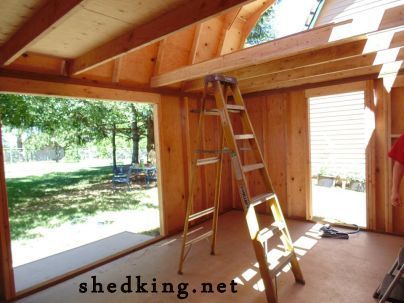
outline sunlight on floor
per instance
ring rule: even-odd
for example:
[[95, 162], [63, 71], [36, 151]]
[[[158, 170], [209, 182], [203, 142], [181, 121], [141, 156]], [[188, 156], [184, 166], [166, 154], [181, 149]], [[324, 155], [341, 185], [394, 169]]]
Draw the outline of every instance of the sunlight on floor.
[[366, 227], [366, 192], [358, 192], [350, 190], [344, 190], [340, 188], [332, 187], [331, 188], [313, 185], [312, 188], [312, 198], [313, 216], [323, 218], [332, 221], [349, 224], [356, 224], [362, 227]]
[[[314, 248], [320, 238], [319, 234], [320, 228], [324, 225], [316, 223], [308, 231], [294, 242], [294, 246], [296, 255], [298, 256], [298, 260], [306, 255], [310, 250]], [[236, 277], [233, 280], [239, 285], [247, 287], [250, 287], [255, 290], [261, 292], [265, 292], [265, 287], [263, 281], [260, 277], [259, 272], [259, 268], [258, 261], [250, 267], [246, 269]], [[280, 259], [286, 255], [282, 245], [277, 245], [277, 247], [272, 248], [267, 254], [267, 261], [269, 265], [269, 269], [272, 269], [278, 265], [280, 261]], [[281, 272], [277, 274], [277, 278], [283, 273], [288, 273], [291, 269], [290, 263], [287, 263], [284, 267]], [[259, 277], [258, 281], [253, 277]]]

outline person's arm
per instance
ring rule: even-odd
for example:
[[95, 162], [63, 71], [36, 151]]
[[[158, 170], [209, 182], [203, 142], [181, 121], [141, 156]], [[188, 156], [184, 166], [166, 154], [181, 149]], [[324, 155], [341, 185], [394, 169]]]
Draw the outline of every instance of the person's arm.
[[391, 202], [393, 206], [398, 206], [401, 204], [400, 193], [400, 184], [404, 174], [404, 165], [397, 161], [395, 161], [394, 164], [393, 168], [393, 172], [392, 189]]

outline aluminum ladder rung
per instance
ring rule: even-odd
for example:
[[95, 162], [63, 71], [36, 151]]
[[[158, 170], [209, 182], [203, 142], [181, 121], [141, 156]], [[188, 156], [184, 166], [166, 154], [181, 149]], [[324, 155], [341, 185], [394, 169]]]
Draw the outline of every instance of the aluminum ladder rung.
[[200, 241], [209, 237], [213, 235], [213, 230], [210, 230], [210, 231], [195, 238], [185, 243], [186, 246], [188, 246]]
[[244, 173], [247, 173], [252, 171], [261, 169], [265, 167], [263, 163], [258, 163], [256, 164], [246, 165], [242, 167]]
[[263, 203], [275, 197], [275, 193], [266, 193], [259, 195], [252, 198], [249, 205], [254, 207]]
[[219, 162], [220, 159], [217, 157], [209, 157], [211, 158], [198, 159], [197, 162], [197, 166], [207, 165], [209, 164], [213, 164]]
[[211, 207], [211, 208], [206, 209], [197, 213], [195, 213], [189, 216], [188, 221], [192, 221], [209, 214], [213, 213], [215, 211], [215, 207]]

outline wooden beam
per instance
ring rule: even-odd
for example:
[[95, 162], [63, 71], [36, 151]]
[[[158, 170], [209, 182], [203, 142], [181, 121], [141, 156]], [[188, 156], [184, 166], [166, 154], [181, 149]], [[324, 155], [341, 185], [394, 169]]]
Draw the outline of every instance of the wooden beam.
[[84, 0], [49, 0], [39, 11], [35, 13], [33, 17], [28, 20], [0, 49], [0, 66], [7, 65], [11, 63], [26, 51], [29, 47], [31, 45], [48, 33], [54, 27], [76, 11]]
[[[357, 76], [376, 73], [387, 74], [392, 74], [396, 65], [402, 65], [400, 61], [404, 60], [404, 48], [395, 48], [395, 49], [376, 52], [365, 55], [357, 56], [311, 66], [302, 67], [289, 71], [285, 71], [278, 73], [245, 80], [238, 82], [243, 93], [258, 90], [276, 89], [286, 87], [307, 83], [313, 83], [312, 81], [324, 82], [326, 80], [333, 80], [345, 76]], [[393, 52], [393, 57], [388, 54]]]
[[31, 79], [20, 77], [13, 77], [2, 75], [0, 72], [0, 92], [29, 94], [55, 96], [109, 100], [158, 103], [161, 95], [153, 93], [141, 91], [136, 91], [132, 89], [125, 89], [119, 86], [113, 87], [114, 86], [105, 87], [93, 85], [92, 84], [80, 81], [60, 81], [60, 79]]
[[[161, 94], [180, 97], [184, 96], [193, 97], [200, 97], [200, 94], [192, 93], [185, 93], [179, 90], [170, 88], [155, 89], [151, 89], [147, 86], [143, 85], [125, 85], [120, 83], [116, 83], [82, 79], [72, 78], [65, 76], [49, 75], [30, 72], [15, 71], [4, 69], [0, 69], [0, 78], [3, 79], [9, 78], [10, 79], [16, 79], [38, 81], [44, 83], [49, 83], [50, 87], [47, 94], [52, 95], [54, 91], [56, 95], [61, 95], [52, 89], [58, 87], [51, 84], [55, 83], [63, 85], [82, 87], [84, 91], [87, 86], [89, 91], [92, 90], [97, 91], [98, 88], [103, 89], [107, 89], [111, 91], [124, 91], [129, 92], [142, 93], [151, 96], [153, 95], [158, 96]], [[21, 92], [29, 94], [32, 93], [36, 94], [34, 89], [31, 93], [29, 87], [20, 88]], [[0, 87], [7, 87], [7, 85], [1, 85], [4, 83], [0, 83]], [[73, 91], [70, 95], [66, 95], [74, 97]], [[65, 91], [62, 86], [61, 85], [62, 91]]]
[[[326, 48], [297, 55], [286, 58], [279, 59], [258, 65], [248, 67], [228, 72], [227, 75], [235, 77], [240, 81], [278, 73], [284, 71], [288, 71], [292, 74], [293, 70], [306, 66], [313, 66], [317, 64], [336, 61], [345, 58], [369, 54], [393, 48], [399, 47], [404, 45], [404, 29], [397, 28], [389, 31], [389, 35], [392, 35], [392, 39], [387, 43], [375, 43], [375, 41], [382, 41], [386, 35], [386, 31], [372, 35], [367, 39], [357, 41], [349, 42], [343, 45], [327, 47]], [[185, 82], [184, 87], [184, 91], [191, 91], [202, 90], [204, 85], [203, 79], [199, 79]]]
[[15, 294], [14, 277], [12, 264], [11, 245], [10, 231], [9, 220], [9, 214], [7, 196], [6, 182], [4, 170], [4, 165], [3, 152], [1, 132], [1, 123], [0, 125], [0, 236], [0, 301], [4, 300], [9, 300], [13, 298]]
[[[388, 22], [389, 28], [379, 28], [379, 30], [371, 33], [363, 33], [353, 36], [351, 30], [355, 28], [355, 25], [345, 21], [335, 24], [330, 24], [271, 41], [257, 46], [245, 49], [210, 60], [186, 67], [167, 73], [152, 78], [151, 87], [159, 87], [183, 81], [201, 78], [208, 74], [225, 72], [246, 67], [260, 64], [282, 58], [286, 58], [306, 52], [320, 49], [332, 46], [345, 44], [349, 42], [370, 39], [371, 35], [382, 32], [387, 29], [402, 26], [402, 22], [401, 18], [397, 18]], [[404, 6], [400, 6], [393, 9], [401, 12]], [[384, 40], [389, 40], [387, 35]], [[385, 41], [379, 41], [380, 44]]]
[[[289, 88], [294, 87], [299, 87], [306, 86], [311, 84], [331, 82], [331, 81], [348, 79], [352, 77], [353, 78], [359, 78], [367, 79], [366, 76], [372, 76], [369, 78], [373, 78], [380, 79], [386, 77], [390, 77], [396, 75], [396, 71], [386, 72], [382, 71], [383, 66], [378, 65], [371, 67], [365, 67], [339, 72], [330, 73], [325, 75], [316, 75], [295, 80], [278, 83], [274, 85], [269, 84], [258, 87], [252, 88], [241, 88], [243, 94], [251, 93], [260, 91], [277, 90]], [[402, 65], [398, 72], [402, 72], [404, 70]]]
[[243, 5], [253, 0], [195, 0], [193, 1], [184, 1], [184, 3], [176, 8], [149, 22], [136, 28], [132, 31], [118, 37], [101, 46], [94, 49], [71, 61], [69, 70], [71, 75], [75, 75], [129, 52], [157, 41], [175, 32], [233, 8]]
[[261, 16], [267, 8], [273, 4], [274, 0], [265, 0], [263, 1], [257, 0], [244, 6], [237, 11], [233, 12], [233, 15], [225, 16], [226, 22], [219, 45], [218, 51], [218, 55], [222, 55], [236, 51], [243, 48], [246, 39], [249, 34]]
[[[208, 74], [225, 72], [244, 67], [255, 65], [307, 51], [319, 46], [324, 45], [330, 36], [335, 25], [333, 24], [305, 32], [298, 35], [293, 35], [253, 47], [248, 48], [228, 54], [203, 62], [178, 69], [152, 78], [151, 83], [151, 87], [160, 87], [176, 83], [187, 80], [191, 80], [203, 77]], [[302, 39], [313, 42], [308, 45], [306, 43], [302, 43]]]

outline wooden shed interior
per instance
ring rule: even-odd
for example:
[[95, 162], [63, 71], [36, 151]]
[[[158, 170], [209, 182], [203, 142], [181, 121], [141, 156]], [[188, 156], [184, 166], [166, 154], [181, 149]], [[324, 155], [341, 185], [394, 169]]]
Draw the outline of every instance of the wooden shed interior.
[[[0, 298], [6, 300], [23, 298], [21, 302], [89, 301], [94, 302], [115, 301], [113, 295], [79, 295], [77, 281], [89, 281], [92, 274], [97, 273], [105, 281], [123, 278], [118, 274], [130, 272], [125, 268], [136, 263], [136, 272], [151, 279], [156, 274], [169, 281], [229, 281], [247, 270], [247, 266], [255, 263], [244, 222], [239, 194], [233, 175], [230, 157], [224, 160], [220, 209], [222, 214], [219, 220], [218, 256], [210, 257], [202, 244], [192, 251], [186, 275], [178, 277], [172, 261], [179, 255], [180, 234], [183, 229], [191, 166], [195, 148], [197, 116], [190, 112], [197, 107], [204, 88], [204, 76], [216, 73], [236, 77], [242, 93], [272, 181], [294, 240], [310, 232], [314, 225], [311, 201], [309, 98], [318, 96], [363, 91], [369, 122], [372, 126], [366, 148], [366, 230], [349, 242], [312, 238], [318, 245], [301, 257], [302, 269], [306, 276], [306, 287], [295, 286], [288, 275], [279, 279], [279, 302], [371, 302], [372, 293], [392, 262], [400, 246], [404, 245], [404, 208], [390, 205], [392, 163], [387, 154], [395, 140], [404, 132], [404, 0], [325, 0], [312, 28], [258, 45], [244, 48], [245, 40], [264, 11], [273, 5], [274, 0], [137, 0], [2, 0], [0, 4], [0, 93], [11, 93], [73, 97], [104, 100], [145, 101], [155, 104], [158, 129], [158, 156], [162, 225], [162, 240], [145, 247], [137, 247], [133, 253], [88, 272], [79, 271], [80, 276], [49, 288], [49, 284], [20, 293], [15, 292], [11, 259], [7, 198], [3, 161], [0, 155]], [[216, 301], [265, 302], [265, 295], [245, 282], [236, 294], [193, 295], [194, 302]], [[214, 198], [214, 170], [207, 169], [199, 181], [194, 203], [196, 211], [205, 209]], [[156, 298], [151, 293], [138, 297], [139, 302], [178, 301], [178, 297], [159, 294]], [[217, 139], [218, 129], [208, 124], [205, 133], [206, 145]], [[130, 302], [132, 297], [121, 295], [120, 302]], [[261, 182], [252, 180], [251, 186], [261, 187]], [[260, 212], [265, 219], [267, 210], [263, 207]], [[51, 282], [55, 285], [68, 277]], [[404, 200], [403, 185], [400, 191]]]

